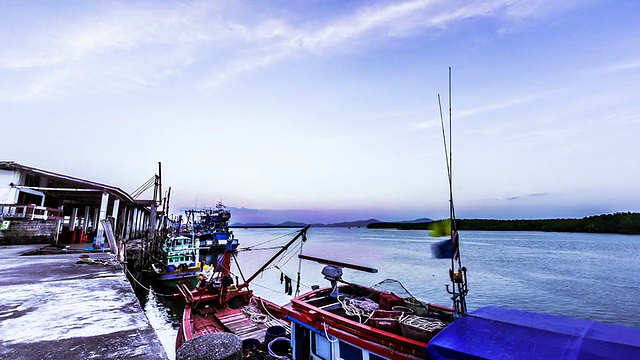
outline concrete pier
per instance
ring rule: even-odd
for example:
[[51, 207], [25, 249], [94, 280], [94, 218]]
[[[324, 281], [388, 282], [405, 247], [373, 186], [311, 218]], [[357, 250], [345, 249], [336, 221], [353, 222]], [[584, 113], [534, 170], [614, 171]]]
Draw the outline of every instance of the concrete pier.
[[42, 245], [0, 246], [0, 359], [11, 359], [168, 359], [164, 349], [143, 311], [119, 263], [107, 252], [92, 252], [79, 264], [80, 253], [19, 256], [24, 253], [42, 248]]

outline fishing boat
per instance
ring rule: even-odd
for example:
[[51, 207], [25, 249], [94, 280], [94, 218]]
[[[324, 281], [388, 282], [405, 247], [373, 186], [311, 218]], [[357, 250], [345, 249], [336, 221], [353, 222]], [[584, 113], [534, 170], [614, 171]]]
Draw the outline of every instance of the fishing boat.
[[193, 238], [182, 236], [175, 236], [173, 237], [168, 237], [164, 242], [161, 250], [162, 258], [151, 265], [156, 279], [162, 285], [166, 287], [175, 287], [178, 280], [188, 280], [195, 284], [198, 274], [209, 267], [199, 261], [199, 248]]
[[231, 217], [231, 213], [221, 201], [216, 204], [215, 208], [191, 209], [185, 211], [188, 221], [192, 226], [183, 233], [183, 235], [193, 237], [199, 245], [202, 255], [207, 255], [220, 253], [226, 249], [228, 242], [234, 251], [240, 243], [229, 228], [229, 222]]
[[[254, 295], [249, 286], [252, 280], [286, 251], [296, 241], [306, 241], [307, 226], [301, 230], [254, 274], [240, 283], [237, 276], [235, 282], [231, 270], [231, 260], [235, 257], [230, 242], [214, 268], [210, 269], [210, 274], [194, 288], [188, 282], [180, 282], [177, 287], [180, 295], [185, 303], [183, 314], [176, 340], [176, 351], [185, 344], [207, 334], [225, 333], [235, 335], [242, 343], [244, 353], [249, 352], [252, 359], [272, 359], [271, 356], [286, 357], [290, 352], [290, 328], [289, 321], [285, 319], [285, 311], [283, 307]], [[212, 347], [224, 345], [212, 343]]]
[[[342, 277], [345, 268], [377, 274], [377, 269], [363, 266], [303, 255], [299, 255], [301, 259], [313, 261], [327, 265], [321, 270], [325, 278], [330, 281], [331, 286], [317, 289], [294, 298], [287, 307], [286, 318], [291, 321], [292, 332], [291, 336], [294, 358], [301, 359], [424, 359], [427, 344], [431, 338], [454, 320], [454, 308], [420, 301], [406, 292], [401, 296], [398, 291], [389, 291], [380, 286], [370, 287], [344, 281]], [[402, 289], [399, 283], [395, 287]]]

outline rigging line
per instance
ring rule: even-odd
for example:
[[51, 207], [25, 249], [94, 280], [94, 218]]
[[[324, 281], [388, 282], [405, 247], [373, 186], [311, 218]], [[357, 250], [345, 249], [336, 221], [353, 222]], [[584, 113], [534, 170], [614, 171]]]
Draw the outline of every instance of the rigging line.
[[246, 248], [246, 249], [250, 249], [254, 247], [277, 240], [281, 238], [293, 235], [300, 231], [301, 230], [297, 230], [290, 233], [282, 235], [272, 239], [262, 242]]
[[[287, 264], [296, 254], [295, 250], [299, 247], [303, 246], [299, 243], [292, 247], [287, 254], [287, 255], [284, 255], [278, 263], [279, 265], [283, 266]], [[285, 256], [286, 257], [288, 254], [289, 256], [285, 261]]]
[[162, 260], [156, 257], [151, 253], [144, 249], [141, 249], [141, 250], [154, 260], [161, 263], [162, 261]]
[[137, 188], [134, 192], [137, 192], [144, 188], [147, 188], [150, 184], [155, 183], [155, 175], [154, 175]]
[[441, 126], [443, 138], [445, 157], [447, 169], [447, 174], [449, 181], [451, 178], [451, 173], [449, 164], [449, 160], [447, 144], [446, 139], [445, 128], [443, 119], [441, 101], [440, 94], [438, 94], [438, 101], [440, 113]]
[[[298, 268], [297, 279], [296, 283], [297, 283], [295, 294], [296, 298], [300, 293], [300, 286], [301, 268], [302, 260], [300, 257], [298, 260]], [[306, 235], [303, 235], [303, 240], [302, 238], [299, 254], [302, 254], [303, 246], [307, 239], [306, 240]]]
[[143, 284], [138, 281], [135, 277], [128, 269], [124, 268], [125, 272], [129, 274], [134, 281], [145, 290], [153, 293], [159, 296], [170, 297], [174, 297], [174, 294], [168, 295], [170, 294], [165, 294], [159, 293], [155, 291], [149, 287], [144, 286]]
[[238, 270], [240, 274], [242, 279], [243, 279], [243, 283], [246, 283], [246, 278], [245, 278], [243, 273], [238, 263], [236, 256], [236, 254], [232, 253], [232, 256], [234, 260], [234, 264], [235, 263]]
[[[269, 267], [268, 269], [274, 268], [278, 270], [285, 276], [289, 277], [292, 280], [290, 281], [296, 282], [296, 283], [298, 287], [301, 285], [307, 288], [311, 289], [311, 286], [304, 283], [300, 282], [300, 279], [295, 280], [292, 278], [290, 276], [277, 266], [273, 266], [275, 267]], [[266, 268], [265, 270], [267, 270]]]
[[155, 184], [156, 177], [155, 175], [152, 177], [135, 190], [131, 195], [135, 198], [148, 189], [153, 185]]
[[389, 283], [391, 282], [398, 283], [406, 293], [410, 295], [413, 299], [417, 300], [422, 306], [426, 308], [422, 302], [422, 301], [419, 300], [407, 289], [405, 287], [400, 281], [393, 279], [386, 279], [372, 286], [372, 288], [375, 288], [385, 283]]
[[[300, 245], [300, 243], [296, 243], [284, 253], [281, 256], [276, 265], [284, 265], [295, 255], [295, 251]], [[289, 256], [287, 260], [286, 257]]]
[[240, 248], [236, 250], [237, 252], [246, 251], [250, 251], [267, 250], [280, 249], [284, 247], [282, 246], [272, 246], [274, 247], [258, 248], [254, 248], [248, 247], [244, 248]]

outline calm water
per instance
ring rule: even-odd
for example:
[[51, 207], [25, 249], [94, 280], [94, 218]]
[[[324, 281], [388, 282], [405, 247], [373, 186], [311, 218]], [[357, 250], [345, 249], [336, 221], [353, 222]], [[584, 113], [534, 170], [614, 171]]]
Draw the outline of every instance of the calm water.
[[[463, 231], [461, 235], [460, 245], [463, 263], [468, 269], [469, 294], [467, 300], [470, 311], [486, 305], [498, 305], [531, 311], [640, 327], [640, 314], [638, 310], [640, 287], [640, 236], [596, 234], [523, 232], [493, 232]], [[303, 246], [303, 254], [378, 268], [378, 273], [370, 274], [344, 268], [343, 280], [371, 286], [385, 279], [397, 279], [413, 296], [430, 302], [451, 305], [443, 284], [447, 284], [450, 259], [432, 259], [430, 245], [438, 240], [428, 237], [424, 231], [373, 230], [351, 228], [311, 228], [308, 233], [308, 240]], [[278, 249], [262, 250], [256, 249], [283, 245], [294, 236], [291, 229], [233, 229], [240, 242], [240, 249], [262, 244], [249, 251], [240, 251], [237, 255], [245, 278], [250, 276]], [[145, 310], [171, 358], [181, 310], [180, 303], [152, 293], [146, 294]], [[297, 251], [274, 265], [252, 282], [252, 288], [256, 294], [279, 303], [286, 303], [290, 297], [283, 293], [284, 287], [280, 282], [281, 271], [295, 280], [298, 269]], [[329, 284], [320, 273], [323, 265], [306, 261], [301, 264], [301, 292], [307, 292], [314, 283], [325, 287]], [[265, 242], [286, 234], [292, 234], [270, 242]]]

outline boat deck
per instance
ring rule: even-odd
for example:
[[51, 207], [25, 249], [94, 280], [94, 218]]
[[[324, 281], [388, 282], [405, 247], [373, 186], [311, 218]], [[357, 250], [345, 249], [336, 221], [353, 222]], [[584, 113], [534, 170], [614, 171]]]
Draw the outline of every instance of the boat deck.
[[265, 335], [268, 328], [274, 326], [282, 326], [290, 333], [290, 323], [276, 319], [265, 314], [253, 306], [247, 306], [240, 309], [225, 308], [217, 311], [208, 307], [197, 309], [198, 316], [193, 317], [194, 322], [193, 324], [197, 334], [199, 335], [216, 332], [230, 332], [239, 336], [241, 340], [256, 339], [262, 342], [265, 340]]
[[267, 321], [265, 317], [247, 315], [248, 312], [244, 312], [239, 309], [226, 309], [216, 314], [216, 316], [224, 326], [243, 340], [250, 339], [256, 339], [263, 342], [265, 339], [266, 330], [272, 326], [282, 326], [289, 329], [291, 326], [277, 319], [271, 319]]

